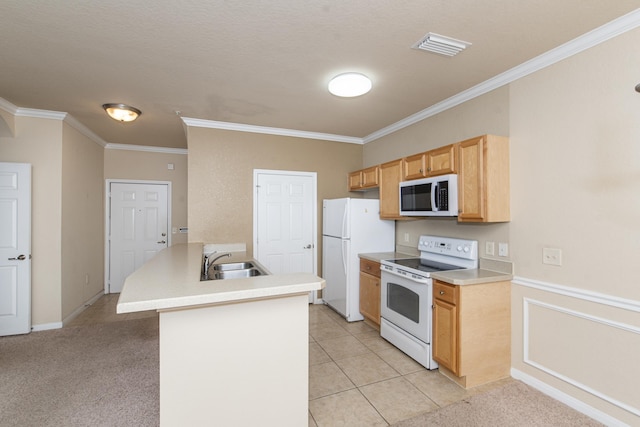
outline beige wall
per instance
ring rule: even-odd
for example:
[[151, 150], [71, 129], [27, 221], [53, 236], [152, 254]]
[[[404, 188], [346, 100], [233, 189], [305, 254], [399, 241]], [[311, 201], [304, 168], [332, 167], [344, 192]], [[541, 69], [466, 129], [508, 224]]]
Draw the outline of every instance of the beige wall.
[[[636, 361], [640, 351], [640, 292], [638, 288], [640, 243], [640, 94], [633, 89], [640, 81], [640, 30], [636, 29], [514, 83], [510, 92], [511, 120], [512, 222], [509, 227], [517, 276], [513, 299], [514, 336], [513, 349], [513, 367], [562, 391], [576, 397], [630, 425], [640, 425], [640, 366]], [[563, 265], [559, 267], [541, 264], [543, 247], [561, 248]], [[566, 297], [564, 286], [577, 293]], [[602, 398], [596, 397], [589, 389], [602, 394]]]
[[[172, 228], [188, 227], [187, 218], [187, 154], [111, 149], [106, 149], [104, 157], [104, 179], [146, 180], [155, 181], [170, 181], [172, 188], [171, 198], [172, 202]], [[187, 234], [179, 233], [171, 233], [171, 244], [185, 243], [189, 240]], [[175, 166], [173, 170], [168, 169], [169, 162]]]
[[[364, 166], [370, 166], [446, 145], [484, 134], [491, 134], [509, 136], [509, 88], [505, 86], [453, 108], [445, 111], [364, 146]], [[484, 225], [480, 224], [459, 224], [455, 218], [432, 218], [423, 220], [396, 221], [396, 240], [398, 251], [415, 252], [420, 234], [430, 234], [473, 239], [479, 240], [480, 253], [484, 257], [484, 242], [488, 241], [509, 243], [509, 224]]]
[[104, 187], [103, 180], [104, 148], [65, 123], [63, 127], [62, 154], [62, 236], [61, 249], [62, 275], [62, 316], [63, 320], [78, 310], [93, 297], [104, 291]]
[[[352, 194], [347, 191], [347, 173], [362, 168], [362, 145], [279, 136], [190, 127], [188, 131], [189, 171], [189, 240], [210, 243], [246, 243], [248, 252], [252, 253], [253, 205], [253, 169], [259, 169], [316, 172], [318, 185], [318, 223], [321, 224], [322, 199], [344, 197], [362, 197], [358, 194]], [[318, 242], [322, 241], [318, 230]]]
[[61, 204], [62, 186], [61, 180], [62, 172], [62, 124], [60, 120], [23, 117], [15, 117], [15, 137], [0, 137], [0, 161], [27, 163], [32, 163], [32, 325], [39, 325], [57, 323], [62, 320], [61, 305], [61, 222], [62, 208]]

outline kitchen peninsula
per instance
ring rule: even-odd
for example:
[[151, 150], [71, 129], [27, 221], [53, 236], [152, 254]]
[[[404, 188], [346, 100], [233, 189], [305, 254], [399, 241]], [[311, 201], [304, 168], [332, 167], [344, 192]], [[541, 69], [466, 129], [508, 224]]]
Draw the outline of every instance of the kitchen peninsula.
[[[158, 310], [160, 326], [160, 421], [163, 426], [186, 425], [234, 425], [295, 426], [306, 425], [308, 421], [308, 293], [324, 288], [324, 280], [312, 274], [304, 273], [260, 276], [248, 278], [201, 281], [203, 246], [200, 242], [172, 246], [164, 250], [127, 278], [117, 306], [118, 313]], [[243, 255], [234, 254], [224, 262], [247, 260]]]

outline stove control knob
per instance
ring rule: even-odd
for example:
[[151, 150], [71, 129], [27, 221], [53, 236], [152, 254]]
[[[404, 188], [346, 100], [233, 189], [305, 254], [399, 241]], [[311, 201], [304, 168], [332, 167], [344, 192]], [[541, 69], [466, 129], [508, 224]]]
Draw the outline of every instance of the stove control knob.
[[467, 246], [464, 247], [464, 252], [467, 253], [470, 251], [469, 247]]
[[459, 252], [463, 250], [462, 246], [458, 245], [460, 246], [457, 246], [457, 251], [459, 251]]

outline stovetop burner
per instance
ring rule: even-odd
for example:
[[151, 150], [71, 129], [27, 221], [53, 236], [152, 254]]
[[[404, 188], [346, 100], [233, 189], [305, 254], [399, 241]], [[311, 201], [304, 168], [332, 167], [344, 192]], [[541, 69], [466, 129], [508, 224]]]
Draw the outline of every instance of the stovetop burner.
[[399, 259], [387, 260], [388, 262], [412, 269], [417, 270], [428, 273], [430, 272], [445, 271], [462, 269], [463, 267], [452, 265], [431, 260], [427, 260], [422, 258], [408, 258], [406, 259]]

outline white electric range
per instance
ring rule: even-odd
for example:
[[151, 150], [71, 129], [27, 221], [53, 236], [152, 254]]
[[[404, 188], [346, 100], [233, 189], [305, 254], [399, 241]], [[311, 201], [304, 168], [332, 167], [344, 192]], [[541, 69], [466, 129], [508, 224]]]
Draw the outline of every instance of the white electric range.
[[432, 282], [431, 273], [445, 271], [465, 269], [474, 269], [478, 267], [478, 241], [424, 235], [419, 238], [418, 248], [421, 257], [386, 260], [381, 261], [381, 336], [393, 344], [428, 369], [436, 369], [439, 365], [433, 360], [431, 347], [432, 337]]

